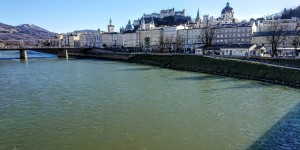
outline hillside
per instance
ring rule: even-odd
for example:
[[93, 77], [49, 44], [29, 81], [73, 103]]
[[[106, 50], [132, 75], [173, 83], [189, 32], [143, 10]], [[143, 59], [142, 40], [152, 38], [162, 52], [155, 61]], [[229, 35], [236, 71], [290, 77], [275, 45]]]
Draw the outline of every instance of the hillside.
[[281, 19], [291, 19], [292, 17], [296, 17], [300, 18], [300, 4], [298, 7], [287, 9], [285, 8], [282, 12]]
[[265, 19], [269, 20], [276, 19], [274, 20], [281, 19], [290, 19], [294, 17], [300, 18], [300, 4], [299, 6], [292, 8], [288, 8], [290, 9], [285, 8], [280, 12], [269, 15], [267, 15], [266, 14]]
[[17, 40], [30, 41], [39, 40], [48, 39], [56, 35], [56, 33], [50, 32], [40, 27], [30, 24], [25, 24], [17, 26], [13, 26], [2, 23], [0, 23], [0, 40]]

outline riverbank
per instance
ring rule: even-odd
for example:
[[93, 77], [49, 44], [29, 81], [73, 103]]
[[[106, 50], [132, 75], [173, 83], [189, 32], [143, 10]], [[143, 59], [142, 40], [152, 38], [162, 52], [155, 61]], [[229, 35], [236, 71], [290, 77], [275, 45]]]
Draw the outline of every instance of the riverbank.
[[91, 58], [96, 58], [114, 60], [132, 63], [136, 63], [166, 68], [178, 70], [197, 72], [219, 75], [239, 78], [255, 80], [273, 83], [291, 86], [296, 87], [300, 87], [300, 70], [282, 67], [275, 66], [259, 63], [242, 61], [238, 60], [234, 60], [218, 58], [213, 58], [205, 57], [197, 55], [180, 55], [174, 54], [170, 55], [162, 54], [135, 54], [123, 53], [103, 52], [99, 52], [94, 51], [87, 53], [76, 53], [71, 55], [78, 57]]
[[273, 83], [287, 85], [296, 87], [300, 87], [300, 70], [297, 70], [279, 67], [272, 66], [258, 63], [244, 62], [246, 61], [231, 60], [216, 58], [211, 58], [194, 55], [159, 55], [141, 54], [137, 54], [126, 61], [126, 62], [137, 63], [155, 66], [172, 69], [188, 71], [206, 73], [225, 76], [256, 80]]

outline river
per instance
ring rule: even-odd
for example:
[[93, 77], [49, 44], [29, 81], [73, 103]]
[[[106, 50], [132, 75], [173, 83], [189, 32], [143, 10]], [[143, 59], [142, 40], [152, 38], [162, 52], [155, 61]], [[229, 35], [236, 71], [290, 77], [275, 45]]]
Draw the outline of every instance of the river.
[[[28, 54], [29, 59], [25, 62], [21, 62], [18, 58], [18, 52], [0, 52], [0, 150], [18, 150], [41, 149], [45, 150], [62, 149], [144, 150], [168, 150], [201, 149], [205, 150], [216, 149], [248, 149], [279, 122], [285, 119], [287, 113], [295, 111], [300, 101], [300, 90], [285, 86], [212, 75], [179, 71], [128, 63], [90, 59], [59, 59], [54, 56], [32, 52]], [[275, 130], [274, 132], [283, 132]]]

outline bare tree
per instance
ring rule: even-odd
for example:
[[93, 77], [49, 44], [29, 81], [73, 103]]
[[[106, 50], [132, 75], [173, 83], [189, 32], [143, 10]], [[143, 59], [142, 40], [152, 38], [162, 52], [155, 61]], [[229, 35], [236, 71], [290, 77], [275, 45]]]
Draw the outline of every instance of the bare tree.
[[163, 52], [165, 45], [165, 40], [163, 34], [161, 34], [159, 38], [160, 52]]
[[149, 37], [145, 37], [145, 45], [148, 51], [149, 51], [150, 43], [151, 45], [151, 38]]
[[203, 29], [200, 35], [199, 36], [199, 37], [205, 45], [206, 47], [209, 46], [213, 45], [213, 41], [215, 37], [215, 32], [216, 28], [214, 27], [213, 26], [211, 20], [212, 19], [208, 20], [207, 20], [204, 25], [203, 28]]
[[176, 52], [182, 52], [184, 46], [185, 40], [183, 36], [179, 35], [177, 35], [176, 40]]
[[277, 49], [279, 45], [283, 43], [286, 39], [286, 35], [283, 27], [279, 22], [275, 22], [273, 23], [268, 27], [267, 28], [268, 34], [269, 32], [269, 36], [266, 37], [266, 40], [269, 45], [271, 45], [272, 49], [271, 49], [272, 51], [271, 56], [274, 57], [274, 56], [277, 57], [278, 55], [278, 49]]
[[293, 40], [293, 45], [295, 49], [294, 52], [294, 54], [298, 56], [299, 54], [298, 55], [299, 51], [298, 53], [297, 50], [300, 45], [300, 32], [297, 32], [296, 35]]
[[173, 37], [171, 36], [166, 36], [164, 39], [165, 43], [165, 47], [169, 53], [170, 52], [171, 52], [172, 47], [173, 43]]

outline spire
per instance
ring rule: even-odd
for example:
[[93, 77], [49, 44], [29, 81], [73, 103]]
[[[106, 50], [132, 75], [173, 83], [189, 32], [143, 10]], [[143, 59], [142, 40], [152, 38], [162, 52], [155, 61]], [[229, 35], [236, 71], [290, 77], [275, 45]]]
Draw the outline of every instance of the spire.
[[129, 19], [128, 24], [131, 24], [131, 21]]
[[195, 19], [196, 22], [200, 21], [200, 17], [199, 8], [198, 8], [196, 20]]
[[112, 21], [110, 17], [109, 25], [112, 25]]

